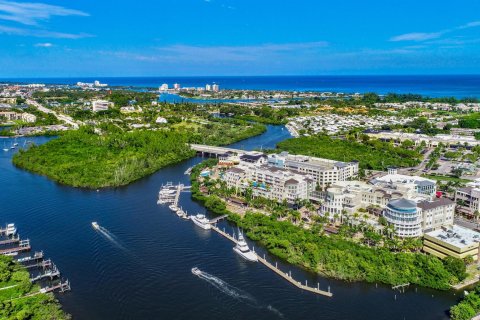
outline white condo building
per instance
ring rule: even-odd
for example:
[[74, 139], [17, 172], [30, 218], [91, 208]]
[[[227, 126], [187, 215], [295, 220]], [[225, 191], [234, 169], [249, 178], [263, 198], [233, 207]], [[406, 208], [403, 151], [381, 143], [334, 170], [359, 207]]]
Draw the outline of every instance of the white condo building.
[[109, 108], [114, 106], [114, 103], [109, 101], [103, 100], [96, 100], [92, 101], [92, 111], [95, 112], [108, 110]]

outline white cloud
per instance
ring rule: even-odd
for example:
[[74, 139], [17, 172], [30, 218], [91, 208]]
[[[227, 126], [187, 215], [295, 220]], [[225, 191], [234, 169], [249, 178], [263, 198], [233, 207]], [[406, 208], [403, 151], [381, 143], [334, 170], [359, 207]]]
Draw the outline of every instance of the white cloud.
[[456, 31], [480, 26], [480, 21], [474, 21], [466, 24], [449, 29], [443, 30], [442, 31], [426, 33], [422, 32], [418, 32], [408, 33], [392, 37], [390, 40], [395, 42], [402, 41], [414, 41], [419, 42], [428, 40], [437, 39], [446, 34]]
[[277, 61], [289, 60], [294, 59], [299, 56], [315, 58], [324, 49], [329, 46], [327, 42], [320, 41], [316, 42], [293, 43], [275, 44], [265, 44], [246, 46], [199, 46], [178, 44], [154, 48], [154, 51], [147, 52], [119, 51], [100, 51], [98, 54], [114, 56], [123, 59], [147, 62], [190, 63], [202, 65], [203, 64], [215, 65], [233, 63], [251, 63], [261, 61], [274, 63]]
[[60, 6], [52, 5], [41, 3], [25, 3], [13, 1], [8, 1], [0, 0], [0, 20], [4, 20], [11, 21], [26, 25], [38, 25], [39, 21], [45, 21], [54, 16], [88, 16], [88, 14], [80, 10], [70, 9]]
[[3, 34], [19, 36], [28, 36], [42, 38], [49, 38], [72, 39], [76, 39], [88, 37], [92, 37], [92, 35], [82, 33], [78, 34], [67, 33], [51, 31], [42, 29], [33, 29], [19, 28], [4, 26], [0, 25], [0, 34]]
[[39, 43], [35, 44], [35, 47], [39, 47], [48, 48], [53, 46], [53, 44], [48, 42], [46, 43]]
[[444, 32], [423, 33], [417, 32], [413, 32], [415, 33], [409, 33], [396, 36], [391, 38], [390, 41], [395, 41], [393, 42], [402, 41], [422, 41], [434, 39], [438, 38], [443, 35]]

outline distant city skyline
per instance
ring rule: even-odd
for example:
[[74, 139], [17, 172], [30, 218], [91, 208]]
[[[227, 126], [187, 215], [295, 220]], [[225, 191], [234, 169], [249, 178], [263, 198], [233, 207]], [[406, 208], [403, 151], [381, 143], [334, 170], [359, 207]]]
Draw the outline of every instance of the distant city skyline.
[[384, 1], [374, 0], [361, 2], [350, 0], [331, 2], [304, 0], [294, 2], [231, 0], [140, 1], [134, 5], [126, 1], [73, 1], [43, 0], [13, 1], [0, 0], [0, 78], [27, 77], [197, 76], [290, 75], [465, 74], [480, 74], [480, 2], [472, 0], [440, 4], [436, 1]]

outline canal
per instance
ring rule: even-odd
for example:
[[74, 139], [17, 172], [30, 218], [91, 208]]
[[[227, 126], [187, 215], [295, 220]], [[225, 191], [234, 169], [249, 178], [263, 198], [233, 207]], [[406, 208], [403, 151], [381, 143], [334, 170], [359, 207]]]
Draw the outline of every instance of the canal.
[[[280, 262], [279, 266], [297, 279], [313, 285], [319, 282], [321, 288], [331, 287], [333, 299], [300, 291], [260, 264], [248, 263], [233, 252], [231, 242], [212, 231], [201, 230], [189, 221], [181, 220], [166, 207], [156, 204], [159, 186], [167, 181], [188, 183], [188, 177], [183, 174], [187, 168], [201, 161], [199, 157], [165, 168], [150, 176], [125, 187], [96, 191], [77, 189], [59, 185], [43, 177], [17, 169], [11, 163], [12, 151], [0, 153], [0, 223], [15, 222], [21, 235], [30, 239], [34, 249], [45, 251], [47, 257], [52, 259], [72, 285], [72, 292], [58, 296], [64, 307], [76, 319], [94, 320], [99, 319], [282, 319], [447, 319], [447, 311], [459, 298], [458, 294], [411, 287], [404, 293], [393, 291], [389, 286], [361, 283], [350, 283], [327, 279]], [[274, 147], [277, 142], [289, 137], [288, 131], [281, 126], [269, 126], [266, 133], [237, 143], [232, 147], [249, 149]], [[192, 201], [188, 193], [183, 193], [180, 205], [191, 214], [207, 212], [202, 206]], [[195, 277], [190, 271], [195, 265], [212, 276], [204, 278]], [[107, 230], [103, 233], [97, 232], [90, 225], [94, 220]], [[43, 144], [50, 138], [37, 137], [28, 139]], [[1, 144], [12, 144], [8, 139], [0, 139]], [[268, 261], [275, 261], [274, 257], [267, 255]], [[263, 253], [263, 249], [255, 245], [256, 250]], [[232, 228], [227, 222], [221, 227]]]

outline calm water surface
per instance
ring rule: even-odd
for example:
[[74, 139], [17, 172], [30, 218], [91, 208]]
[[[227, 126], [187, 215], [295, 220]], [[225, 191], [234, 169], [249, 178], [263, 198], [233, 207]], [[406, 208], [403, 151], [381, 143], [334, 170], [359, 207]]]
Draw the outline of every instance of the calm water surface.
[[[59, 185], [45, 178], [17, 169], [10, 164], [13, 151], [0, 153], [0, 224], [15, 221], [22, 236], [30, 238], [35, 249], [45, 251], [72, 284], [72, 292], [58, 296], [67, 311], [77, 319], [87, 320], [108, 319], [356, 319], [447, 319], [446, 311], [460, 297], [452, 292], [442, 292], [412, 287], [403, 295], [386, 286], [361, 283], [348, 283], [326, 279], [282, 263], [278, 264], [286, 271], [291, 270], [295, 278], [313, 284], [319, 282], [321, 288], [331, 287], [333, 298], [328, 298], [300, 291], [260, 264], [248, 263], [233, 252], [232, 243], [214, 232], [202, 230], [191, 223], [180, 219], [165, 207], [156, 204], [158, 190], [161, 184], [168, 181], [188, 183], [188, 177], [183, 175], [184, 170], [202, 160], [194, 158], [163, 169], [151, 176], [123, 188], [94, 191], [76, 189]], [[235, 147], [248, 149], [273, 147], [278, 142], [288, 137], [288, 132], [281, 127], [270, 126], [265, 134], [234, 144]], [[191, 200], [189, 193], [184, 193], [180, 204], [190, 213], [205, 212], [204, 208]], [[213, 276], [209, 281], [195, 276], [190, 271], [194, 265]], [[109, 233], [100, 233], [92, 230], [91, 221], [98, 221]], [[49, 138], [28, 138], [38, 143], [45, 143]], [[0, 143], [12, 144], [10, 139], [0, 139]], [[256, 245], [256, 251], [264, 252]], [[232, 227], [225, 223], [227, 229]]]

